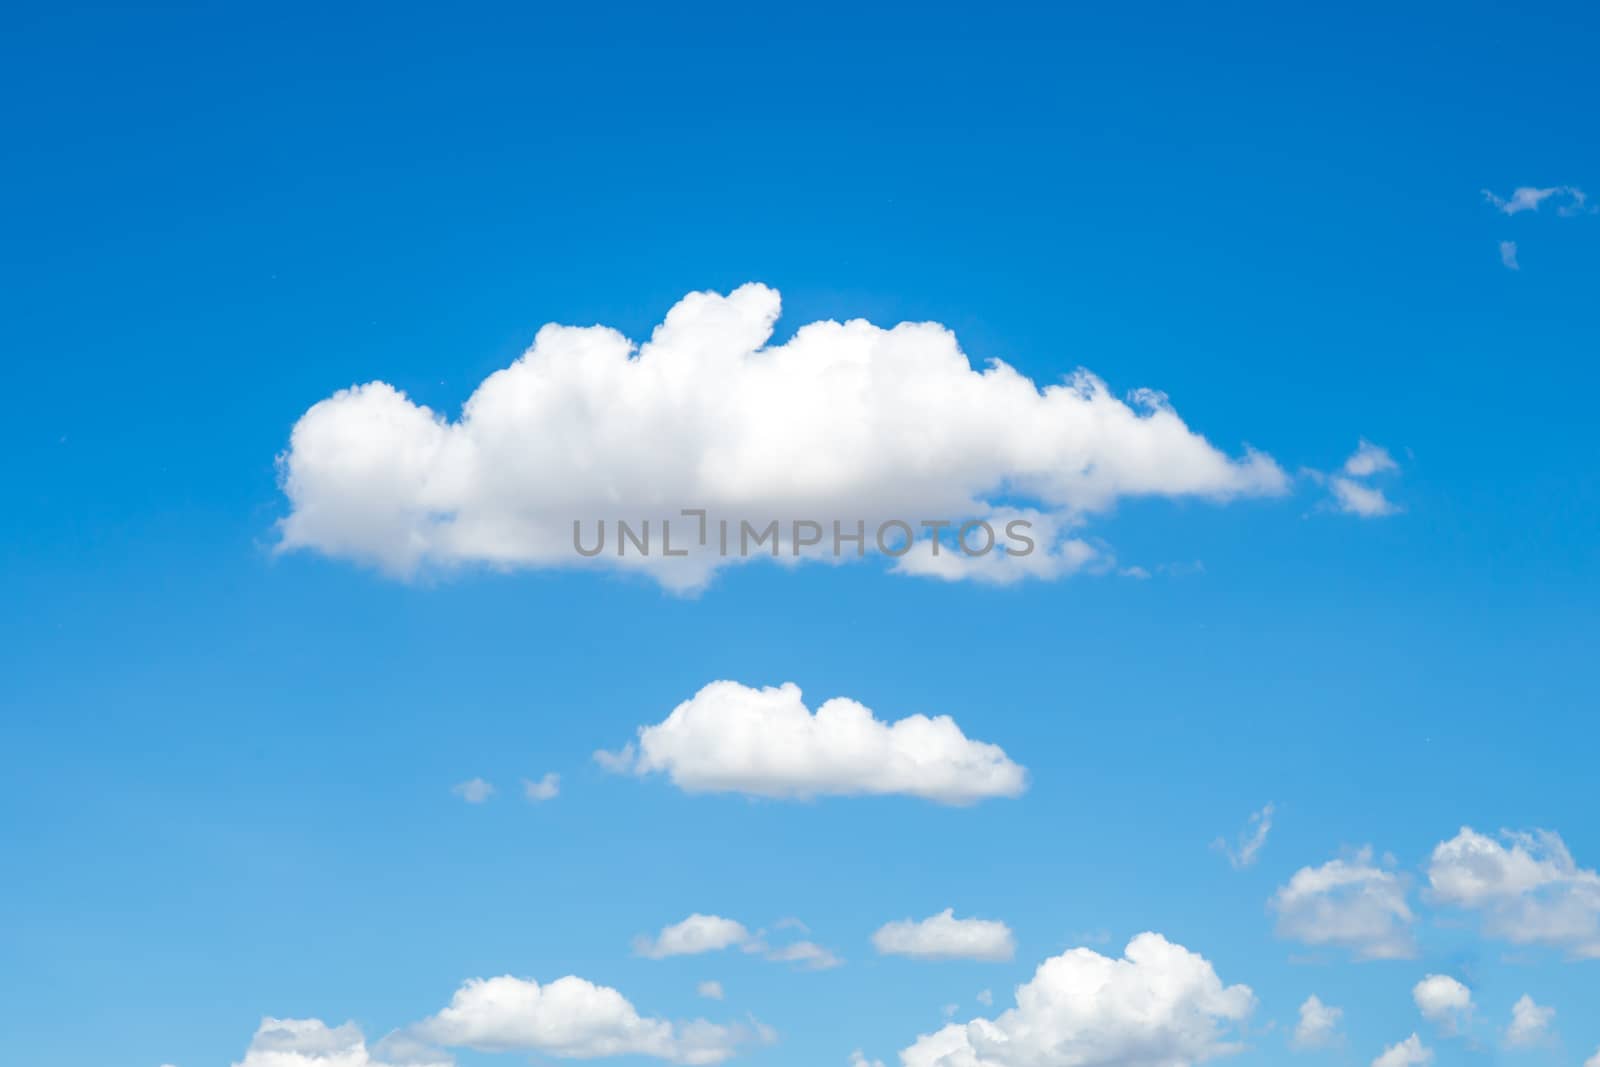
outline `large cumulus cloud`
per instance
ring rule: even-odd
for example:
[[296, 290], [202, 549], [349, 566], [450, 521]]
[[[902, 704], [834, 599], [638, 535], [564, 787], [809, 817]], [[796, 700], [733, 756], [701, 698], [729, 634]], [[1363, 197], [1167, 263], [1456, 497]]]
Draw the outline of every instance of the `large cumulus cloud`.
[[1230, 457], [1189, 428], [1161, 394], [1143, 390], [1124, 401], [1087, 371], [1044, 389], [1001, 362], [974, 369], [949, 329], [931, 321], [883, 328], [862, 320], [811, 322], [783, 344], [768, 346], [781, 305], [777, 291], [752, 283], [725, 295], [703, 291], [683, 298], [641, 347], [609, 327], [545, 326], [520, 360], [482, 381], [454, 421], [379, 381], [343, 390], [314, 405], [296, 422], [280, 468], [291, 510], [281, 523], [281, 545], [371, 563], [397, 574], [462, 564], [522, 567], [578, 565], [645, 569], [669, 588], [694, 588], [727, 561], [696, 543], [685, 557], [601, 554], [587, 561], [573, 550], [573, 523], [671, 518], [692, 507], [733, 523], [804, 520], [869, 530], [885, 520], [987, 519], [1033, 508], [1046, 541], [1016, 571], [994, 565], [1000, 554], [968, 567], [912, 554], [898, 564], [907, 572], [996, 581], [1071, 573], [1097, 554], [1074, 530], [1086, 517], [1130, 496], [1230, 498], [1283, 492], [1288, 480], [1272, 459], [1255, 452]]

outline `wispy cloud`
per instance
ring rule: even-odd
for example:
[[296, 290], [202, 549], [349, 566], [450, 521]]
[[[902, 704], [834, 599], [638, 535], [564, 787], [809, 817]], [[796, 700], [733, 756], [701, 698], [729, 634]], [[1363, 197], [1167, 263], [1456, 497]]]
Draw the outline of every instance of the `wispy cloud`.
[[1485, 200], [1505, 215], [1514, 215], [1527, 211], [1538, 211], [1547, 200], [1555, 205], [1558, 214], [1564, 216], [1576, 215], [1588, 210], [1586, 194], [1578, 187], [1564, 185], [1547, 187], [1517, 187], [1509, 197], [1502, 197], [1487, 189], [1481, 190]]
[[1357, 450], [1349, 456], [1338, 471], [1330, 474], [1312, 470], [1303, 471], [1312, 479], [1327, 486], [1331, 497], [1329, 504], [1333, 510], [1366, 518], [1380, 517], [1397, 513], [1402, 509], [1389, 500], [1384, 490], [1370, 483], [1374, 477], [1393, 474], [1400, 469], [1388, 450], [1363, 438], [1359, 441]]
[[1256, 862], [1272, 828], [1274, 805], [1269, 803], [1262, 809], [1252, 814], [1245, 830], [1239, 836], [1237, 846], [1232, 846], [1223, 838], [1218, 837], [1212, 846], [1226, 855], [1231, 865], [1236, 869], [1248, 868]]
[[1507, 269], [1515, 271], [1520, 270], [1520, 265], [1517, 258], [1517, 244], [1513, 241], [1506, 240], [1499, 243], [1499, 250], [1502, 263]]
[[451, 792], [471, 804], [480, 804], [486, 802], [495, 791], [494, 785], [481, 778], [475, 777], [452, 786]]
[[522, 779], [525, 798], [532, 802], [541, 802], [553, 799], [560, 794], [560, 775], [552, 772], [546, 774], [539, 780]]

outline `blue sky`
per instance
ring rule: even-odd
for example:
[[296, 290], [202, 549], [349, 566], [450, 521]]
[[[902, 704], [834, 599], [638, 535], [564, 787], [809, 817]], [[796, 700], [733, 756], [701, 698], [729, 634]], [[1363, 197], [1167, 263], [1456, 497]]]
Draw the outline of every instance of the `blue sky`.
[[[1248, 1017], [1226, 1018], [1220, 999], [1185, 1002], [1195, 1014], [1168, 1061], [1127, 1046], [1128, 1022], [1113, 1009], [1064, 1019], [1126, 1063], [1369, 1064], [1414, 1033], [1439, 1064], [1583, 1065], [1600, 1048], [1600, 959], [1578, 959], [1600, 917], [1600, 822], [1595, 817], [1597, 216], [1569, 190], [1509, 214], [1515, 189], [1587, 189], [1600, 196], [1600, 150], [1592, 136], [1597, 17], [1581, 5], [980, 11], [14, 8], [0, 57], [8, 209], [0, 249], [13, 459], [0, 515], [0, 1006], [6, 1060], [63, 1067], [403, 1067], [395, 1030], [444, 1048], [461, 1065], [524, 1063], [534, 1043], [454, 1043], [439, 1014], [469, 979], [514, 976], [613, 987], [644, 1017], [747, 1028], [731, 1062], [775, 1067], [898, 1061], [952, 1021], [999, 1018], [1045, 960], [1081, 947], [1112, 959], [1150, 930], [1254, 993]], [[729, 294], [750, 281], [783, 294], [772, 343], [788, 342], [804, 323], [938, 322], [980, 369], [991, 358], [1044, 388], [1085, 367], [1105, 382], [1111, 414], [1133, 389], [1157, 389], [1223, 468], [1177, 492], [1124, 492], [1090, 508], [1077, 488], [1047, 502], [1095, 556], [1078, 568], [1006, 584], [899, 574], [884, 561], [724, 565], [687, 593], [662, 578], [543, 557], [489, 566], [478, 549], [431, 546], [414, 566], [385, 568], [360, 521], [372, 477], [286, 493], [285, 471], [318, 458], [290, 435], [312, 406], [355, 384], [385, 381], [458, 426], [474, 389], [522, 355], [544, 323], [609, 326], [642, 343], [686, 293]], [[992, 791], [966, 806], [828, 769], [793, 797], [746, 766], [721, 791], [692, 791], [666, 773], [610, 773], [596, 753], [727, 679], [754, 690], [793, 681], [810, 711], [831, 697], [857, 700], [880, 721], [945, 715], [1026, 772], [1026, 788]], [[1031, 400], [981, 432], [927, 423], [943, 456], [916, 471], [884, 450], [884, 480], [839, 513], [969, 462], [997, 479], [1019, 478]], [[707, 419], [684, 420], [670, 441], [639, 429], [585, 482], [603, 494], [657, 463], [664, 497], [617, 506], [655, 515], [677, 473], [749, 439]], [[879, 953], [873, 933], [891, 921], [954, 914], [1006, 923], [1011, 959], [931, 961]], [[370, 1051], [349, 1059], [249, 1050], [263, 1017], [356, 1023]], [[634, 941], [698, 913], [740, 922], [749, 937], [722, 950], [657, 959]], [[734, 413], [782, 429], [780, 469], [806, 472], [832, 438], [799, 400]], [[533, 475], [484, 464], [478, 514], [564, 514]], [[1329, 481], [1365, 440], [1396, 467], [1362, 478], [1393, 512], [1363, 517], [1338, 508]], [[1291, 1046], [1301, 1007], [1313, 995], [1343, 1011], [1327, 1048]], [[1416, 987], [1427, 975], [1458, 980], [1471, 1013], [1424, 1018]], [[1358, 902], [1284, 902], [1300, 882], [1356, 870]], [[920, 408], [918, 347], [872, 411]], [[1217, 847], [1272, 805], [1270, 833], [1239, 869]], [[593, 460], [604, 387], [558, 433]], [[1501, 889], [1448, 891], [1451, 842]], [[1507, 1039], [1524, 994], [1556, 1015], [1520, 1048]], [[805, 939], [843, 962], [813, 970], [764, 958]], [[1258, 449], [1283, 483], [1239, 491], [1237, 463]], [[291, 515], [355, 503], [282, 551]], [[690, 375], [695, 396], [742, 398], [736, 376]], [[1014, 1067], [1005, 1052], [907, 1067]], [[559, 795], [531, 802], [520, 781], [559, 774]], [[1198, 455], [1162, 452], [1138, 469], [1164, 473]], [[1107, 436], [1101, 458], [1127, 457], [1143, 438]], [[452, 792], [481, 778], [496, 787], [482, 804]]]

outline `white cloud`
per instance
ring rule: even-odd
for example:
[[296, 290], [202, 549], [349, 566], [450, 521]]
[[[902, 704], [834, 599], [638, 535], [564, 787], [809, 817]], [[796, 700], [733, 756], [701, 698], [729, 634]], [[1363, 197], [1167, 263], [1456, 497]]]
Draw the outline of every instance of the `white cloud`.
[[1322, 1048], [1334, 1044], [1337, 1038], [1339, 1026], [1343, 1016], [1343, 1009], [1324, 1004], [1319, 997], [1312, 995], [1299, 1007], [1299, 1019], [1293, 1035], [1293, 1042], [1296, 1047], [1304, 1049]]
[[493, 785], [481, 778], [476, 777], [452, 786], [452, 793], [460, 797], [470, 804], [481, 804], [488, 800], [495, 790]]
[[1506, 1043], [1513, 1047], [1526, 1047], [1538, 1044], [1547, 1038], [1556, 1013], [1554, 1008], [1538, 1006], [1529, 995], [1523, 995], [1514, 1005], [1512, 1011], [1512, 1021], [1506, 1032]]
[[907, 794], [947, 804], [966, 805], [987, 797], [1015, 797], [1026, 789], [1026, 772], [995, 745], [967, 738], [951, 717], [914, 715], [891, 723], [876, 719], [868, 708], [844, 697], [827, 700], [812, 715], [795, 684], [755, 689], [728, 680], [709, 683], [659, 724], [639, 729], [637, 749], [631, 744], [618, 753], [597, 753], [597, 759], [609, 769], [644, 775], [661, 772], [686, 792], [734, 792], [765, 797], [802, 799], [825, 795]]
[[748, 942], [752, 937], [744, 924], [720, 916], [695, 913], [680, 922], [663, 928], [656, 938], [642, 937], [635, 939], [634, 947], [637, 954], [648, 958], [659, 959], [674, 956], [701, 954], [721, 950]]
[[1600, 1067], [1600, 1049], [1598, 1049], [1593, 1056], [1585, 1062], [1584, 1067]]
[[1509, 198], [1503, 198], [1487, 189], [1482, 190], [1482, 194], [1489, 203], [1506, 215], [1514, 215], [1524, 211], [1537, 211], [1546, 200], [1559, 203], [1558, 214], [1565, 215], [1579, 214], [1585, 210], [1586, 196], [1582, 190], [1571, 186], [1555, 186], [1551, 187], [1517, 187]]
[[830, 950], [812, 941], [800, 940], [781, 947], [766, 949], [763, 957], [771, 962], [791, 963], [804, 970], [828, 970], [842, 965], [845, 962]]
[[1151, 932], [1133, 938], [1121, 959], [1112, 959], [1083, 947], [1044, 961], [1030, 981], [1017, 988], [1017, 1005], [995, 1018], [950, 1025], [919, 1039], [901, 1053], [903, 1067], [1173, 1067], [1183, 1067], [1238, 1050], [1231, 1031], [1249, 1016], [1256, 1001], [1250, 989], [1242, 985], [1224, 987], [1208, 960]]
[[1506, 240], [1499, 243], [1499, 252], [1503, 266], [1512, 271], [1520, 271], [1520, 265], [1517, 256], [1517, 242]]
[[1303, 471], [1316, 482], [1326, 484], [1332, 497], [1328, 505], [1334, 510], [1364, 518], [1374, 518], [1398, 513], [1401, 509], [1390, 500], [1382, 488], [1372, 484], [1372, 478], [1384, 475], [1392, 475], [1399, 470], [1399, 465], [1387, 450], [1363, 438], [1338, 471], [1329, 474], [1314, 470]]
[[1407, 1039], [1389, 1047], [1373, 1061], [1372, 1067], [1420, 1067], [1433, 1061], [1434, 1055], [1432, 1050], [1423, 1045], [1419, 1037], [1414, 1033]]
[[696, 987], [696, 992], [699, 997], [720, 1001], [724, 999], [724, 989], [719, 981], [707, 980], [699, 983]]
[[1407, 887], [1400, 875], [1374, 864], [1371, 850], [1367, 847], [1348, 859], [1336, 859], [1318, 867], [1301, 868], [1272, 898], [1271, 905], [1278, 915], [1278, 935], [1313, 945], [1328, 945], [1346, 948], [1363, 958], [1407, 958], [1415, 952], [1411, 931], [1412, 914], [1406, 901]]
[[850, 1067], [885, 1067], [881, 1060], [869, 1060], [859, 1049], [852, 1052], [850, 1056], [849, 1063]]
[[447, 1008], [411, 1029], [416, 1038], [442, 1046], [467, 1048], [485, 1052], [537, 1053], [553, 1057], [583, 1059], [625, 1055], [645, 1056], [686, 1064], [716, 1064], [730, 1057], [740, 1043], [761, 1037], [743, 1026], [726, 1026], [698, 1020], [681, 1024], [642, 1016], [620, 992], [570, 975], [542, 985], [532, 980], [506, 976], [487, 979], [472, 979], [458, 989]]
[[1252, 814], [1245, 832], [1240, 834], [1237, 848], [1230, 846], [1225, 839], [1219, 838], [1213, 843], [1213, 847], [1224, 853], [1235, 870], [1248, 868], [1256, 862], [1271, 830], [1275, 806], [1269, 803], [1261, 810]]
[[1453, 1032], [1464, 1024], [1472, 1009], [1472, 994], [1466, 986], [1450, 976], [1429, 974], [1412, 989], [1414, 1002], [1425, 1019], [1445, 1027], [1446, 1032]]
[[1336, 510], [1366, 518], [1374, 518], [1397, 513], [1401, 509], [1391, 502], [1382, 489], [1369, 483], [1372, 477], [1397, 472], [1400, 467], [1387, 450], [1363, 438], [1359, 441], [1357, 450], [1347, 459], [1338, 472], [1327, 478]]
[[1394, 514], [1399, 510], [1387, 497], [1383, 490], [1361, 484], [1351, 479], [1337, 476], [1330, 479], [1330, 485], [1336, 505], [1343, 512], [1365, 518], [1374, 518]]
[[986, 988], [980, 991], [975, 998], [980, 1005], [989, 1006], [993, 1005], [993, 996], [992, 991]]
[[1379, 473], [1397, 470], [1398, 465], [1387, 450], [1364, 439], [1360, 439], [1357, 450], [1345, 461], [1342, 467], [1343, 473], [1351, 477], [1367, 477]]
[[280, 1019], [268, 1017], [263, 1019], [244, 1056], [234, 1067], [449, 1067], [450, 1057], [436, 1052], [431, 1059], [409, 1056], [396, 1060], [378, 1057], [368, 1049], [361, 1031], [353, 1022], [331, 1028], [317, 1019]]
[[[995, 531], [1009, 530], [1013, 522], [1021, 521], [1029, 524], [1024, 535], [1035, 545], [1027, 555], [1004, 555], [998, 552], [970, 555], [937, 544], [931, 539], [917, 540], [897, 562], [894, 569], [900, 573], [951, 581], [970, 580], [992, 585], [1009, 585], [1031, 578], [1049, 580], [1070, 575], [1093, 564], [1106, 562], [1104, 556], [1086, 541], [1066, 535], [1075, 524], [1064, 517], [1032, 509], [1011, 509], [980, 516]], [[983, 543], [981, 531], [974, 531], [972, 543], [975, 549]]]
[[986, 961], [1003, 961], [1013, 959], [1015, 952], [1015, 942], [1011, 931], [1005, 923], [995, 920], [955, 918], [952, 908], [920, 921], [906, 919], [887, 923], [873, 934], [872, 943], [879, 954], [902, 956], [926, 960], [964, 959]]
[[541, 802], [553, 799], [559, 795], [560, 787], [560, 775], [551, 771], [537, 781], [526, 779], [522, 781], [525, 796], [529, 801]]
[[[682, 921], [663, 928], [655, 938], [640, 936], [634, 940], [635, 954], [653, 959], [709, 953], [734, 947], [772, 962], [789, 963], [806, 970], [825, 970], [842, 965], [843, 961], [831, 951], [811, 941], [801, 940], [775, 947], [769, 944], [761, 931], [753, 933], [742, 923], [725, 917], [695, 913]], [[780, 929], [797, 927], [804, 930], [804, 924], [790, 918], [777, 924]]]
[[[423, 568], [592, 566], [645, 572], [671, 589], [694, 590], [725, 564], [681, 519], [681, 509], [706, 509], [711, 524], [807, 520], [852, 532], [860, 519], [872, 533], [882, 521], [969, 520], [1021, 503], [1052, 517], [1055, 537], [1128, 497], [1231, 498], [1285, 493], [1289, 481], [1274, 461], [1256, 451], [1231, 458], [1188, 427], [1161, 393], [1142, 389], [1121, 400], [1088, 371], [1043, 389], [998, 360], [975, 371], [950, 331], [937, 323], [904, 323], [887, 330], [862, 320], [811, 322], [782, 344], [767, 348], [781, 307], [777, 291], [752, 283], [727, 294], [693, 292], [677, 304], [642, 347], [610, 328], [545, 326], [520, 360], [484, 379], [453, 422], [380, 380], [340, 391], [310, 408], [297, 422], [279, 465], [290, 512], [280, 523], [281, 546], [366, 562], [403, 577]], [[653, 555], [616, 555], [615, 522], [649, 520], [657, 529]], [[613, 525], [606, 551], [586, 560], [573, 549], [574, 520], [592, 532], [602, 518]], [[1040, 546], [1059, 559], [1040, 574], [1069, 573], [1082, 549], [1060, 550], [1068, 541]], [[671, 518], [677, 546], [690, 554], [669, 560], [660, 551], [660, 521]], [[903, 571], [954, 576], [906, 561]], [[993, 566], [980, 564], [970, 574], [994, 579]], [[793, 559], [793, 536], [784, 533], [785, 558]]]
[[1514, 943], [1548, 945], [1582, 958], [1600, 958], [1600, 874], [1577, 865], [1559, 835], [1551, 831], [1503, 832], [1499, 841], [1464, 827], [1456, 837], [1435, 846], [1428, 871], [1432, 899], [1437, 903], [1482, 912], [1485, 933]]

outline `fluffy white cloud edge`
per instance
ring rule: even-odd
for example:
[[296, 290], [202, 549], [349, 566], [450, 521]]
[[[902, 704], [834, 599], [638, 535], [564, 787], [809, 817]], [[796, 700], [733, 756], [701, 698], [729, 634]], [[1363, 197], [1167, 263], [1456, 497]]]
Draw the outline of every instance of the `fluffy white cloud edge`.
[[641, 937], [635, 940], [634, 947], [636, 954], [653, 960], [684, 955], [695, 955], [718, 951], [747, 943], [752, 935], [742, 923], [720, 916], [695, 913], [681, 921], [663, 928], [655, 937]]
[[999, 746], [968, 738], [951, 717], [914, 715], [890, 723], [876, 718], [870, 709], [846, 697], [827, 700], [813, 713], [806, 707], [801, 690], [793, 683], [758, 689], [730, 681], [710, 682], [660, 723], [639, 728], [637, 741], [616, 752], [598, 752], [595, 759], [609, 771], [639, 775], [664, 774], [679, 788], [692, 793], [730, 792], [779, 799], [807, 799], [822, 796], [907, 795], [952, 805], [970, 804], [985, 798], [1019, 796], [1027, 786], [1026, 769], [1013, 762]]
[[1428, 866], [1429, 895], [1434, 903], [1480, 914], [1486, 934], [1521, 945], [1542, 945], [1564, 950], [1575, 958], [1600, 958], [1600, 873], [1578, 865], [1559, 834], [1547, 830], [1503, 831], [1497, 839], [1463, 826], [1456, 836], [1435, 847]]
[[1434, 1052], [1423, 1044], [1419, 1036], [1414, 1033], [1406, 1039], [1388, 1047], [1373, 1061], [1372, 1067], [1421, 1067], [1432, 1062], [1434, 1058]]
[[910, 555], [897, 564], [904, 573], [995, 581], [1071, 574], [1094, 550], [1066, 532], [1127, 497], [1200, 497], [1218, 501], [1286, 493], [1290, 481], [1271, 458], [1251, 450], [1232, 458], [1189, 429], [1161, 393], [1142, 389], [1121, 400], [1088, 371], [1043, 389], [999, 360], [975, 370], [949, 330], [936, 323], [903, 323], [887, 330], [862, 320], [804, 324], [786, 343], [770, 345], [781, 299], [770, 287], [749, 283], [728, 294], [693, 292], [675, 305], [643, 346], [606, 327], [544, 326], [521, 359], [484, 379], [453, 421], [380, 381], [345, 389], [312, 406], [296, 423], [279, 464], [290, 511], [280, 524], [280, 546], [365, 562], [404, 577], [424, 568], [588, 566], [644, 572], [673, 590], [698, 589], [718, 568], [741, 561], [678, 529], [680, 555], [620, 555], [621, 539], [590, 559], [574, 550], [574, 523], [677, 519], [686, 508], [734, 522], [843, 524], [978, 519], [1022, 502], [1048, 520], [1037, 556]]
[[1121, 958], [1109, 958], [1087, 948], [1072, 949], [1041, 964], [1031, 980], [1016, 989], [1016, 1005], [993, 1019], [979, 1018], [924, 1035], [900, 1053], [903, 1067], [1087, 1067], [1092, 1064], [1116, 1064], [1120, 1067], [1164, 1067], [1196, 1063], [1238, 1050], [1234, 1029], [1248, 1018], [1256, 1004], [1253, 992], [1244, 985], [1224, 986], [1209, 960], [1156, 934], [1146, 932], [1131, 940]]
[[952, 908], [920, 921], [905, 919], [887, 923], [872, 934], [872, 943], [877, 953], [923, 960], [954, 960], [959, 959], [994, 962], [1011, 960], [1015, 954], [1015, 942], [1012, 930], [1004, 923], [996, 920], [956, 918]]
[[1375, 959], [1409, 958], [1416, 953], [1411, 928], [1413, 916], [1407, 901], [1408, 888], [1404, 876], [1375, 863], [1371, 848], [1364, 848], [1347, 858], [1336, 859], [1317, 867], [1303, 867], [1273, 895], [1270, 905], [1277, 915], [1278, 935], [1310, 945], [1347, 948], [1360, 958]]
[[1325, 1004], [1317, 995], [1311, 995], [1301, 1005], [1298, 1011], [1298, 1021], [1292, 1037], [1293, 1046], [1300, 1049], [1315, 1049], [1329, 1047], [1338, 1040], [1338, 1029], [1344, 1014], [1343, 1009]]
[[1423, 1017], [1446, 1028], [1446, 1032], [1452, 1032], [1464, 1023], [1474, 1007], [1471, 992], [1464, 984], [1450, 976], [1430, 974], [1416, 984], [1413, 990], [1413, 1000]]

